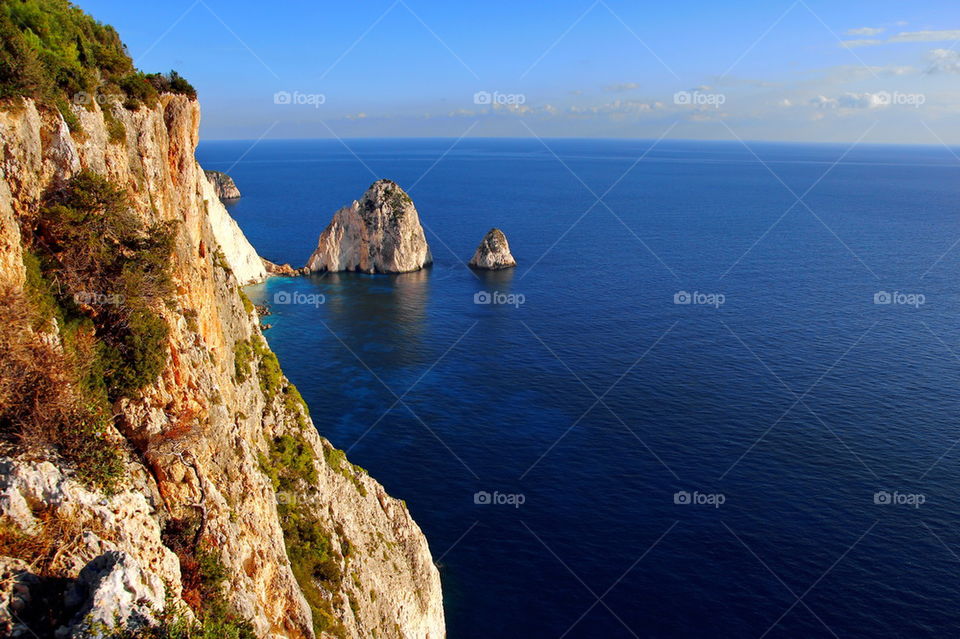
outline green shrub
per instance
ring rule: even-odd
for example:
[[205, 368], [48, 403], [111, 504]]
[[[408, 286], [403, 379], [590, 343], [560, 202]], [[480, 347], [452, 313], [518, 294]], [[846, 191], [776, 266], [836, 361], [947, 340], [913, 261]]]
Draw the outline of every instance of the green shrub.
[[113, 143], [124, 143], [126, 140], [126, 131], [123, 122], [114, 115], [109, 105], [105, 105], [102, 110], [107, 129], [109, 141]]
[[158, 90], [182, 94], [195, 100], [197, 91], [178, 73], [145, 75], [135, 70], [131, 59], [117, 32], [111, 27], [100, 23], [66, 0], [4, 0], [0, 5], [0, 98], [19, 96], [30, 97], [51, 105], [63, 98], [69, 100], [80, 92], [94, 96], [101, 87], [115, 87], [126, 96], [125, 105], [136, 109], [141, 103], [154, 104]]
[[[27, 251], [24, 255], [27, 277], [24, 295], [7, 292], [0, 294], [0, 398], [0, 437], [22, 449], [54, 448], [76, 472], [78, 480], [112, 494], [124, 475], [122, 452], [108, 434], [111, 423], [111, 407], [97, 365], [97, 343], [93, 338], [92, 321], [79, 319], [66, 321], [35, 256]], [[53, 319], [60, 326], [61, 349], [41, 335], [51, 330]], [[26, 330], [29, 325], [41, 333]]]
[[237, 291], [240, 297], [245, 310], [249, 314], [255, 311], [255, 306], [243, 290], [238, 288]]
[[358, 477], [366, 473], [365, 469], [349, 462], [344, 451], [325, 443], [323, 452], [325, 461], [330, 468], [344, 477], [350, 480], [361, 495], [365, 497], [368, 491]]
[[293, 416], [300, 428], [304, 429], [308, 427], [307, 417], [309, 414], [308, 406], [297, 388], [292, 383], [288, 383], [283, 390], [284, 404], [287, 414]]
[[197, 96], [196, 91], [192, 85], [176, 71], [172, 70], [167, 74], [158, 74], [160, 73], [147, 74], [145, 77], [158, 93], [172, 93], [185, 95], [194, 100]]
[[268, 401], [274, 398], [284, 385], [284, 377], [277, 357], [269, 348], [262, 336], [257, 335], [253, 339], [253, 348], [259, 360], [258, 367], [258, 375], [261, 389]]
[[243, 340], [237, 342], [234, 347], [234, 364], [235, 370], [234, 377], [237, 382], [242, 383], [249, 377], [251, 364], [253, 357], [253, 350], [249, 340]]
[[337, 592], [341, 588], [343, 577], [341, 566], [342, 558], [335, 548], [330, 534], [315, 515], [305, 508], [282, 504], [279, 508], [285, 544], [293, 573], [311, 609], [316, 634], [328, 633], [338, 637], [346, 637], [346, 630], [336, 616], [328, 593]]
[[123, 105], [132, 110], [138, 109], [140, 105], [145, 104], [150, 108], [156, 105], [158, 97], [157, 91], [146, 75], [140, 72], [134, 72], [120, 79], [118, 82], [119, 87], [127, 97]]
[[[87, 317], [92, 319], [100, 345], [100, 366], [111, 399], [130, 396], [156, 379], [167, 363], [169, 327], [157, 308], [173, 299], [171, 260], [175, 239], [175, 222], [160, 222], [146, 227], [131, 209], [124, 191], [93, 172], [83, 170], [60, 189], [48, 195], [35, 223], [33, 244], [43, 269], [58, 282], [57, 303], [64, 311], [64, 319]], [[90, 297], [107, 301], [91, 305]]]
[[265, 460], [261, 460], [261, 467], [264, 467], [274, 486], [275, 490], [289, 491], [295, 489], [298, 481], [304, 481], [310, 484], [315, 483], [317, 479], [316, 470], [314, 466], [315, 452], [308, 442], [301, 435], [283, 435], [270, 442], [269, 455]]

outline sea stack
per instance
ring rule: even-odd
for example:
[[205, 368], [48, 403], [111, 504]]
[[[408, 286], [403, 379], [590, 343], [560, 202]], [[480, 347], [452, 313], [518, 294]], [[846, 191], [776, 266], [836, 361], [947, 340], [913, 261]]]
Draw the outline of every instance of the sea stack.
[[320, 235], [317, 247], [309, 259], [306, 268], [310, 272], [324, 272], [355, 271], [369, 273], [399, 273], [416, 271], [432, 263], [432, 257], [413, 201], [397, 184], [389, 180], [378, 180], [369, 187], [360, 200], [342, 208], [335, 213], [331, 222]]
[[504, 233], [499, 228], [492, 228], [484, 237], [470, 261], [469, 266], [476, 269], [487, 270], [500, 270], [515, 267], [516, 262], [511, 253], [507, 239]]
[[239, 199], [241, 195], [239, 190], [231, 177], [225, 173], [219, 171], [209, 170], [205, 170], [204, 173], [207, 179], [213, 186], [218, 197], [222, 200], [226, 200]]

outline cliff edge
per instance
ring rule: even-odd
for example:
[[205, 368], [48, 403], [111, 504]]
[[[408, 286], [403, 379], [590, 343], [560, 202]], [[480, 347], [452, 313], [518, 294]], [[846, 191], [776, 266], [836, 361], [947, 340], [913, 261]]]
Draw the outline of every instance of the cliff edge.
[[239, 286], [265, 277], [264, 266], [222, 204], [194, 157], [201, 109], [190, 96], [161, 93], [154, 105], [105, 100], [58, 110], [21, 97], [8, 100], [0, 112], [0, 299], [0, 543], [0, 634], [87, 636], [98, 625], [202, 624], [220, 637], [444, 637], [444, 623], [439, 576], [425, 538], [405, 506], [318, 434], [300, 395], [284, 375], [261, 333], [255, 310]]

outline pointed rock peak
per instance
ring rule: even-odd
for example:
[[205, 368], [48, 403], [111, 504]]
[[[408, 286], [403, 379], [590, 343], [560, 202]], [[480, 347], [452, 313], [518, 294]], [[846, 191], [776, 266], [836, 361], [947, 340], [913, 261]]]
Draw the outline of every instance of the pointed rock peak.
[[361, 203], [366, 210], [387, 206], [395, 212], [401, 213], [408, 208], [413, 209], [413, 201], [405, 191], [397, 184], [391, 180], [381, 179], [373, 183], [362, 196]]
[[490, 270], [496, 270], [516, 267], [516, 262], [511, 253], [507, 239], [504, 233], [499, 228], [492, 228], [484, 237], [470, 261], [469, 266], [479, 269]]

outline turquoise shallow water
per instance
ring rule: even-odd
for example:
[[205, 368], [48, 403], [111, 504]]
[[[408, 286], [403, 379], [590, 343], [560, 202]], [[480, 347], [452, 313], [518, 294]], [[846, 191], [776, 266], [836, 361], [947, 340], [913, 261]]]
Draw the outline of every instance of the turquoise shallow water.
[[[764, 165], [738, 143], [665, 142], [627, 172], [649, 141], [547, 140], [556, 157], [536, 140], [465, 140], [435, 165], [451, 140], [382, 140], [334, 141], [262, 141], [233, 166], [251, 143], [204, 143], [197, 154], [205, 167], [231, 172], [245, 196], [230, 209], [262, 256], [302, 265], [334, 210], [359, 196], [375, 177], [389, 177], [411, 191], [437, 262], [427, 271], [400, 276], [334, 275], [297, 279], [276, 278], [248, 290], [255, 302], [322, 294], [324, 303], [274, 304], [267, 338], [309, 403], [318, 429], [407, 503], [426, 534], [443, 575], [450, 637], [708, 637], [953, 636], [960, 633], [960, 445], [960, 286], [958, 280], [960, 225], [960, 164], [946, 149], [863, 146], [832, 168], [845, 146], [757, 144]], [[463, 267], [486, 230], [502, 227], [521, 266], [507, 273], [475, 274]], [[722, 295], [722, 306], [674, 303], [679, 291]], [[524, 296], [521, 305], [473, 303], [481, 291]], [[897, 303], [874, 304], [880, 291], [900, 294]], [[795, 200], [820, 179], [801, 204]]]

